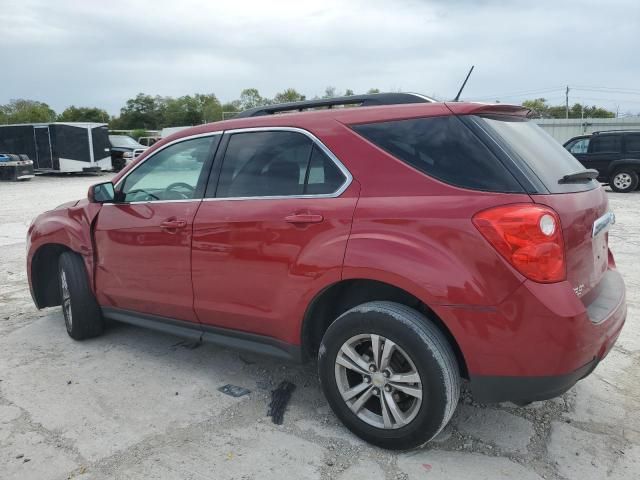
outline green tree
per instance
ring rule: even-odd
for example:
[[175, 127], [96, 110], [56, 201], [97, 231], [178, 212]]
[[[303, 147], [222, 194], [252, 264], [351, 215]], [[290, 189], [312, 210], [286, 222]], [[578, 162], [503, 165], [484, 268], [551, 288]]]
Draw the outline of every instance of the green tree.
[[536, 117], [545, 118], [550, 116], [549, 111], [549, 107], [546, 102], [546, 99], [542, 98], [538, 98], [536, 99], [523, 101], [521, 105], [531, 110], [532, 114]]
[[346, 89], [344, 95], [345, 96], [352, 96], [354, 95], [354, 91], [351, 89]]
[[370, 88], [367, 92], [367, 94], [375, 94], [380, 93], [380, 89], [376, 88]]
[[207, 123], [222, 120], [222, 106], [215, 94], [211, 93], [209, 94], [195, 94], [195, 98], [199, 105], [199, 107], [202, 113], [202, 122]]
[[105, 110], [95, 107], [80, 107], [70, 106], [63, 111], [58, 117], [58, 121], [67, 122], [84, 122], [107, 123], [110, 119], [109, 115]]
[[222, 120], [233, 118], [234, 115], [242, 110], [241, 104], [240, 100], [236, 100], [222, 104]]
[[325, 88], [325, 92], [322, 98], [333, 98], [337, 96], [336, 89], [336, 88], [332, 86], [328, 86]]
[[56, 114], [54, 110], [50, 108], [48, 104], [37, 101], [25, 99], [12, 99], [9, 104], [0, 106], [0, 118], [2, 122], [7, 124], [18, 123], [40, 123], [53, 122], [56, 118]]
[[280, 103], [286, 103], [290, 102], [303, 101], [306, 97], [294, 89], [293, 88], [289, 88], [275, 95], [273, 99], [273, 103], [279, 104]]
[[128, 129], [140, 128], [151, 129], [158, 129], [162, 127], [164, 123], [164, 112], [166, 107], [167, 99], [159, 96], [153, 97], [140, 92], [135, 98], [129, 99], [121, 110], [120, 123], [121, 128]]
[[250, 88], [248, 89], [244, 89], [241, 93], [239, 101], [240, 101], [241, 107], [244, 110], [266, 105], [270, 104], [270, 100], [261, 96], [258, 90], [254, 88]]
[[[560, 119], [565, 118], [567, 114], [565, 105], [549, 106], [546, 99], [542, 98], [523, 101], [522, 105], [532, 110], [534, 116], [542, 118], [556, 118]], [[615, 118], [614, 112], [609, 111], [603, 108], [595, 106], [586, 106], [579, 103], [574, 103], [569, 109], [568, 118]]]
[[130, 136], [136, 140], [136, 142], [139, 138], [149, 136], [147, 131], [143, 129], [135, 129], [131, 131]]

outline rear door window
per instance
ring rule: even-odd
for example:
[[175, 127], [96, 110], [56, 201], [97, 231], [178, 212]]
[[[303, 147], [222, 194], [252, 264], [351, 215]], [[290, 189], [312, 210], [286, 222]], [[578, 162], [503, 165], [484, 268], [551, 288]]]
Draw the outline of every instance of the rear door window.
[[346, 181], [346, 177], [334, 162], [308, 137], [302, 133], [287, 131], [263, 131], [231, 134], [225, 154], [215, 197], [221, 198], [274, 197], [312, 195], [326, 195], [336, 193]]
[[505, 166], [471, 130], [457, 116], [444, 116], [356, 125], [353, 129], [368, 140], [405, 163], [428, 175], [455, 186], [478, 190], [498, 192], [523, 192], [522, 187]]
[[590, 145], [589, 153], [621, 153], [621, 141], [622, 137], [619, 135], [594, 135], [591, 140]]
[[640, 153], [640, 134], [629, 134], [625, 136], [626, 151], [630, 153]]

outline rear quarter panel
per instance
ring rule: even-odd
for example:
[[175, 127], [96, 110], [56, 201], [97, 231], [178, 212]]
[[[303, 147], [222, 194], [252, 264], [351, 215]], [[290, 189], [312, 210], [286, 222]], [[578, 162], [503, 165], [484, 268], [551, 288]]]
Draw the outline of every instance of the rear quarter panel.
[[472, 223], [472, 216], [478, 211], [508, 203], [532, 203], [529, 195], [490, 193], [459, 188], [440, 182], [411, 167], [359, 136], [344, 125], [340, 142], [332, 142], [333, 137], [329, 135], [326, 142], [339, 158], [348, 159], [347, 166], [361, 186], [360, 197], [355, 213], [344, 262], [343, 279], [366, 278], [393, 284], [410, 292], [432, 307], [436, 305], [497, 305], [525, 280], [484, 239]]

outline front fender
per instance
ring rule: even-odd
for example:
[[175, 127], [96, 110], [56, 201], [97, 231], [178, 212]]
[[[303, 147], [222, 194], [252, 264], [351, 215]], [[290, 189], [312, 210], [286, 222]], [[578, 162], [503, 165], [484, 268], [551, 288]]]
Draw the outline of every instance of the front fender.
[[46, 245], [60, 245], [81, 255], [85, 264], [93, 291], [94, 252], [91, 227], [95, 218], [100, 210], [101, 205], [83, 200], [72, 206], [59, 208], [42, 214], [34, 219], [28, 230], [27, 239], [27, 273], [30, 286], [32, 286], [32, 263], [38, 251]]

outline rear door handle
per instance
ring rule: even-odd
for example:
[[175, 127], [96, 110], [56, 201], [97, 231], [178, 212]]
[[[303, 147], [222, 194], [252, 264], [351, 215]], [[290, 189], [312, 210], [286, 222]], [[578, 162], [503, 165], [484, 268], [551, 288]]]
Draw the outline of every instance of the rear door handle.
[[322, 215], [318, 214], [298, 213], [300, 214], [292, 214], [285, 217], [285, 221], [289, 223], [297, 224], [312, 223], [321, 223], [324, 219]]
[[161, 221], [160, 227], [165, 230], [173, 230], [180, 229], [186, 227], [187, 222], [183, 220], [167, 220], [162, 222]]

